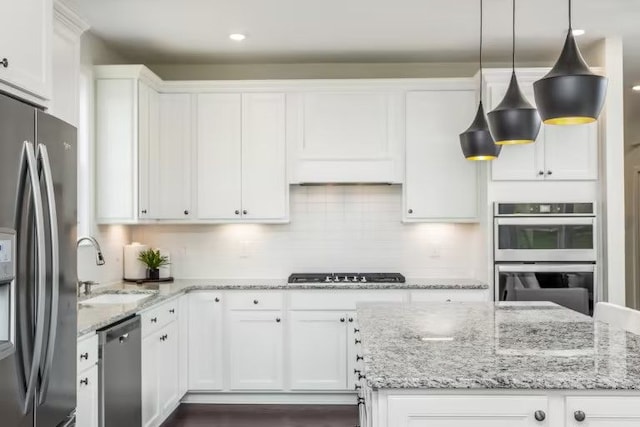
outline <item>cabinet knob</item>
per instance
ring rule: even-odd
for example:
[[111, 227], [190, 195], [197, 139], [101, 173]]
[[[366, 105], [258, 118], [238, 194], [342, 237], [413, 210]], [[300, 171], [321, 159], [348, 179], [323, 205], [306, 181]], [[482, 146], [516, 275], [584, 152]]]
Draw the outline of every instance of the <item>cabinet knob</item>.
[[536, 412], [535, 410], [534, 416], [537, 421], [544, 421], [546, 418], [546, 414], [545, 412], [541, 410], [537, 410]]
[[355, 340], [355, 344], [361, 344], [361, 340], [356, 338]]
[[244, 210], [242, 211], [243, 215], [247, 215], [248, 211], [246, 210]]
[[352, 323], [354, 320], [352, 317], [349, 317], [348, 320], [348, 322]]
[[152, 318], [150, 319], [151, 323], [157, 323], [157, 319], [158, 321], [157, 317]]
[[538, 175], [541, 176], [545, 175], [544, 174], [544, 171], [540, 170], [539, 172], [538, 170]]
[[240, 211], [239, 210], [235, 210], [235, 215], [239, 215], [240, 213]]
[[81, 353], [80, 358], [82, 360], [88, 360], [89, 355], [88, 352], [86, 352], [82, 354]]
[[253, 304], [256, 305], [260, 302], [256, 299], [257, 300], [253, 300]]
[[175, 314], [175, 309], [171, 309], [170, 308], [169, 313], [174, 314]]
[[279, 323], [281, 322], [281, 318], [276, 318], [276, 322]]
[[548, 172], [547, 170], [547, 175], [552, 175], [553, 172], [550, 170]]
[[6, 57], [1, 60], [0, 59], [0, 63], [4, 68], [8, 68], [9, 64], [9, 62], [7, 58]]
[[189, 215], [189, 210], [184, 210], [184, 215]]
[[88, 378], [84, 378], [80, 380], [80, 384], [86, 386], [90, 383], [89, 382]]
[[583, 422], [586, 418], [586, 414], [582, 411], [579, 410], [574, 412], [574, 416], [575, 420], [579, 422]]
[[214, 301], [217, 303], [218, 302], [220, 302], [220, 300], [217, 296]]
[[147, 214], [147, 209], [144, 209], [142, 210], [141, 211], [142, 214]]
[[408, 213], [411, 214], [413, 213], [413, 209], [408, 209]]
[[340, 322], [344, 323], [346, 319], [343, 317], [344, 318], [340, 318]]

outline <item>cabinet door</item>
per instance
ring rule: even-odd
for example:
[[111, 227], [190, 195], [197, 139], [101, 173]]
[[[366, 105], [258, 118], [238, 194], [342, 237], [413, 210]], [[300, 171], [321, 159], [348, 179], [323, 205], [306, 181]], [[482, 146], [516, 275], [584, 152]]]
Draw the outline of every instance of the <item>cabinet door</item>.
[[598, 143], [598, 126], [596, 122], [591, 124], [571, 126], [555, 126], [549, 125], [544, 127], [545, 139], [544, 151], [545, 167], [545, 178], [553, 180], [596, 180], [598, 173]]
[[479, 396], [410, 396], [393, 396], [388, 398], [388, 420], [386, 425], [397, 427], [534, 427], [546, 424], [536, 420], [534, 416], [536, 411], [541, 410], [548, 416], [548, 402], [546, 396], [531, 396], [497, 397]]
[[241, 176], [242, 102], [240, 94], [199, 94], [197, 100], [198, 109], [197, 116], [197, 174], [198, 178], [197, 201], [197, 214], [199, 219], [239, 219], [242, 207], [241, 196]]
[[[543, 124], [537, 139], [534, 143], [515, 145], [507, 145], [503, 146], [499, 158], [491, 162], [492, 179], [495, 181], [508, 180], [540, 180], [544, 179], [544, 157], [545, 127]], [[492, 84], [488, 89], [488, 104], [490, 107], [489, 112], [500, 103], [506, 92], [508, 82], [505, 78], [504, 84]], [[532, 82], [528, 82], [521, 79], [519, 82], [522, 91], [532, 105], [534, 105], [534, 98]]]
[[160, 338], [162, 334], [162, 329], [149, 335], [142, 340], [141, 348], [142, 366], [141, 364], [142, 388], [142, 427], [156, 426], [155, 425], [160, 415], [159, 396], [159, 376], [163, 374], [165, 368], [160, 365], [161, 359], [159, 355], [162, 349]]
[[77, 382], [77, 397], [76, 420], [76, 425], [80, 427], [98, 427], [99, 423], [99, 408], [98, 368], [95, 364], [93, 367], [78, 375]]
[[137, 183], [136, 168], [137, 151], [135, 128], [136, 102], [137, 94], [135, 81], [131, 79], [98, 79], [95, 86], [96, 90], [96, 151], [95, 155], [96, 163], [96, 214], [98, 223], [130, 223], [135, 221], [137, 205], [136, 194]]
[[356, 312], [348, 312], [347, 317], [347, 390], [360, 390], [360, 379], [359, 377], [363, 370], [362, 357], [363, 353], [362, 351], [361, 338], [359, 332], [356, 315]]
[[346, 388], [347, 376], [347, 320], [344, 312], [326, 311], [290, 311], [291, 330], [290, 361], [289, 361], [291, 384], [292, 390], [342, 390]]
[[[640, 398], [636, 396], [618, 397], [592, 396], [594, 397], [568, 397], [566, 400], [566, 427], [634, 427], [640, 425]], [[585, 418], [581, 421], [580, 414], [577, 412], [582, 412]]]
[[229, 332], [230, 389], [235, 390], [281, 390], [283, 386], [283, 330], [282, 313], [278, 311], [229, 311]]
[[0, 10], [4, 11], [2, 23], [0, 27], [0, 60], [6, 58], [7, 66], [0, 65], [0, 79], [8, 84], [45, 100], [50, 98], [51, 47], [53, 17], [52, 12], [53, 0], [0, 0]]
[[159, 360], [160, 371], [158, 373], [158, 386], [159, 412], [164, 416], [168, 414], [178, 402], [181, 396], [179, 396], [179, 329], [177, 321], [174, 321], [161, 330], [161, 339], [157, 356]]
[[221, 297], [220, 293], [198, 292], [189, 294], [189, 390], [195, 391], [218, 390], [223, 389], [223, 345], [222, 341], [223, 331], [223, 317]]
[[150, 176], [149, 186], [151, 211], [156, 219], [189, 219], [193, 217], [191, 204], [192, 144], [192, 99], [190, 94], [159, 94], [159, 135], [157, 147], [151, 147], [149, 160]]
[[288, 217], [288, 187], [286, 179], [285, 113], [285, 95], [281, 93], [242, 94], [242, 215], [244, 219], [283, 219]]
[[159, 144], [159, 94], [153, 89], [144, 83], [140, 82], [138, 86], [138, 202], [138, 218], [143, 219], [154, 218], [154, 213], [151, 209], [150, 198], [150, 186], [151, 178], [150, 173], [151, 155], [152, 149], [156, 151]]
[[458, 135], [468, 124], [475, 112], [475, 92], [468, 90], [434, 90], [407, 93], [406, 145], [405, 219], [428, 219], [432, 220], [449, 219], [470, 220], [478, 217], [478, 173], [477, 164], [466, 160], [462, 155]]

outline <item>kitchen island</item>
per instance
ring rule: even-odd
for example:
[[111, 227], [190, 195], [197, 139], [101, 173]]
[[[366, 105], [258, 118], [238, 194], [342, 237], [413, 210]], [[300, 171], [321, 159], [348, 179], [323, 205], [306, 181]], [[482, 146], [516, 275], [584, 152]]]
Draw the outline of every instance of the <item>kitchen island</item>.
[[640, 426], [640, 337], [593, 320], [589, 317], [551, 303], [522, 303], [461, 302], [455, 303], [368, 303], [358, 304], [357, 311], [363, 356], [361, 426], [366, 427], [508, 427], [527, 426], [573, 427], [582, 426], [597, 427]]

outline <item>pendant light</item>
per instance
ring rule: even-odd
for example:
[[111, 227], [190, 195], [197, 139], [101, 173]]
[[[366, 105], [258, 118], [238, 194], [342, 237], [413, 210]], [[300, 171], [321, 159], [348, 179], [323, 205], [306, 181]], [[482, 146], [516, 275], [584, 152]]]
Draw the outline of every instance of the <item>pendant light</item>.
[[593, 74], [583, 58], [576, 43], [572, 29], [572, 0], [568, 0], [568, 8], [569, 28], [563, 49], [557, 62], [548, 74], [534, 83], [535, 100], [541, 117], [545, 124], [568, 125], [590, 123], [596, 121], [603, 106], [606, 95], [607, 81], [605, 77]]
[[506, 93], [503, 99], [495, 109], [488, 113], [488, 121], [490, 130], [496, 144], [501, 145], [526, 144], [534, 142], [540, 130], [541, 121], [537, 111], [528, 101], [522, 93], [518, 83], [515, 71], [515, 0], [512, 0], [512, 72], [510, 82]]
[[483, 84], [482, 73], [482, 44], [483, 22], [483, 0], [480, 0], [480, 46], [479, 53], [480, 75], [480, 100], [477, 112], [473, 121], [467, 130], [460, 134], [460, 142], [463, 154], [467, 160], [479, 161], [484, 160], [493, 160], [497, 158], [501, 150], [501, 146], [495, 144], [488, 127], [484, 112], [482, 101], [482, 88]]

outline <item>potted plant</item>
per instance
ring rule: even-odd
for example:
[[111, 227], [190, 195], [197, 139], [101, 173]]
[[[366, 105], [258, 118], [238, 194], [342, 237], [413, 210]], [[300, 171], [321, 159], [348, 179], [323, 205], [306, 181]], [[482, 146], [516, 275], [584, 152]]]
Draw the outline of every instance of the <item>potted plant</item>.
[[169, 264], [169, 259], [166, 255], [161, 255], [159, 250], [155, 250], [150, 248], [150, 249], [140, 252], [138, 258], [139, 261], [146, 265], [147, 271], [146, 269], [147, 278], [153, 280], [159, 280], [159, 268]]

